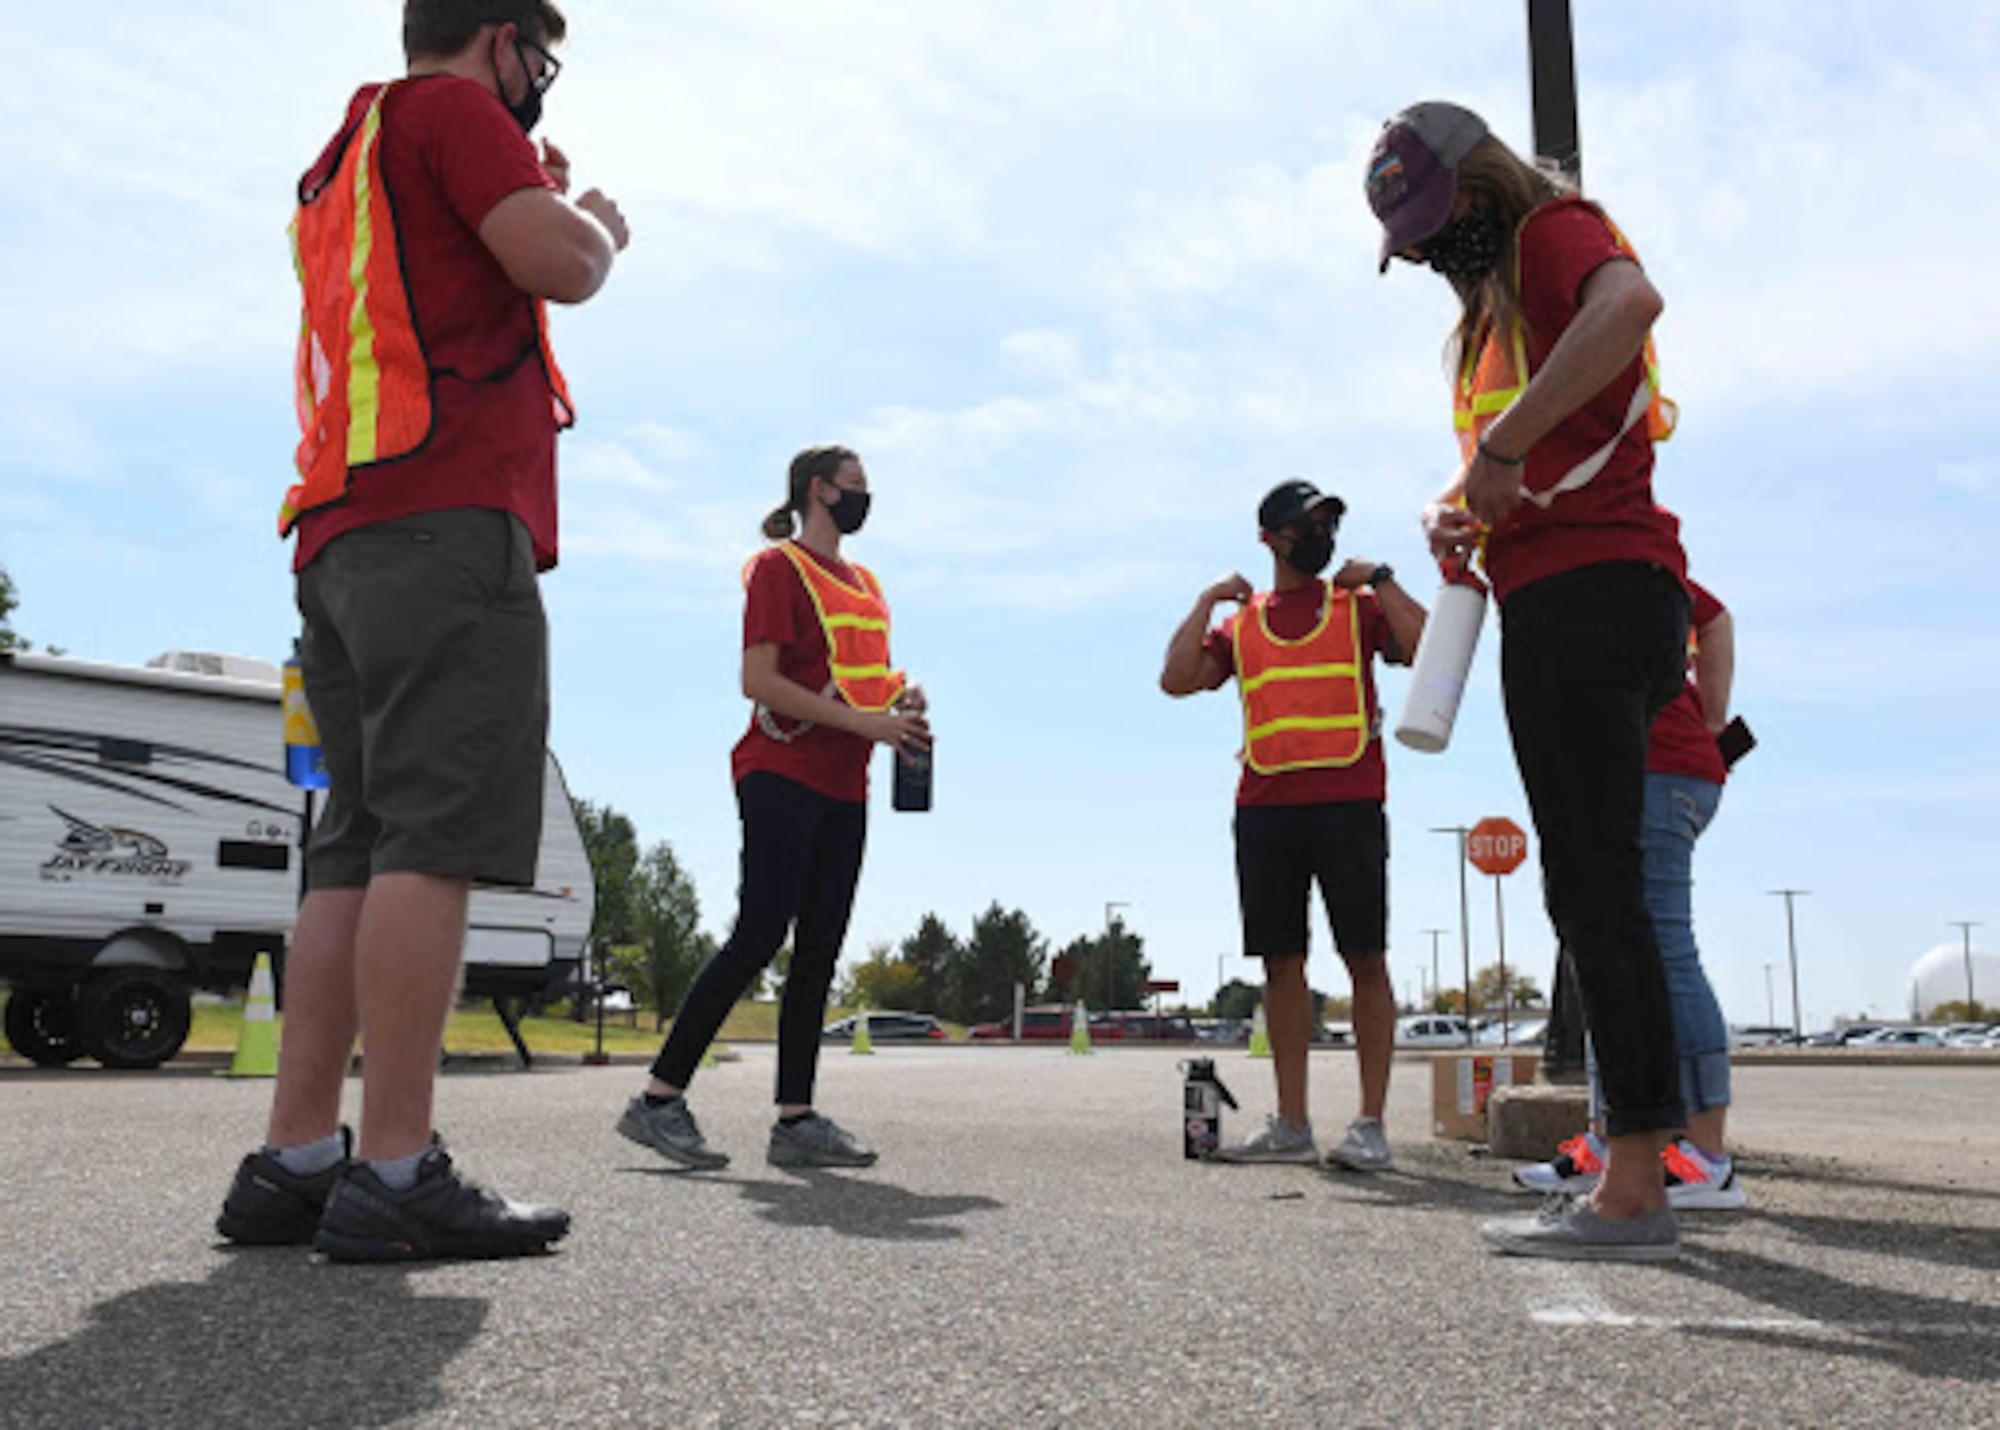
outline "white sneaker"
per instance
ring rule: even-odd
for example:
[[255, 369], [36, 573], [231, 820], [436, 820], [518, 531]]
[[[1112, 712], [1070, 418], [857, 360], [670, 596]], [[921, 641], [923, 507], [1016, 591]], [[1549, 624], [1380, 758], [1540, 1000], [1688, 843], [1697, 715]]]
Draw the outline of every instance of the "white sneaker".
[[1344, 1138], [1326, 1157], [1326, 1165], [1356, 1172], [1384, 1171], [1392, 1166], [1392, 1155], [1382, 1122], [1374, 1118], [1357, 1118], [1349, 1124]]
[[1747, 1196], [1736, 1174], [1732, 1158], [1725, 1155], [1718, 1160], [1711, 1159], [1684, 1137], [1669, 1145], [1662, 1153], [1669, 1204], [1675, 1210], [1737, 1210], [1747, 1205]]
[[1310, 1123], [1300, 1126], [1289, 1123], [1274, 1115], [1266, 1118], [1265, 1129], [1237, 1145], [1220, 1149], [1213, 1154], [1210, 1160], [1233, 1163], [1299, 1164], [1310, 1165], [1317, 1163], [1318, 1155]]
[[1551, 1161], [1521, 1165], [1513, 1170], [1512, 1179], [1517, 1187], [1539, 1193], [1558, 1191], [1587, 1192], [1594, 1188], [1603, 1171], [1606, 1154], [1605, 1143], [1596, 1133], [1586, 1131], [1561, 1143]]

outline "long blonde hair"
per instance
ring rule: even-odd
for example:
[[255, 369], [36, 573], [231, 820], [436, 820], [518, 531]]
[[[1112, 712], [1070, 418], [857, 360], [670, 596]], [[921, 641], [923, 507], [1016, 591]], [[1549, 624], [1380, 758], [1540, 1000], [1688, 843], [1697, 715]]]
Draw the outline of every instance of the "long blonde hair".
[[1495, 209], [1504, 234], [1502, 253], [1490, 272], [1477, 278], [1448, 275], [1462, 306], [1461, 317], [1447, 345], [1447, 358], [1455, 373], [1477, 359], [1478, 348], [1485, 331], [1507, 328], [1523, 318], [1517, 275], [1519, 230], [1527, 216], [1548, 201], [1576, 192], [1561, 174], [1530, 164], [1491, 134], [1479, 140], [1457, 165], [1457, 180], [1476, 202], [1485, 201]]

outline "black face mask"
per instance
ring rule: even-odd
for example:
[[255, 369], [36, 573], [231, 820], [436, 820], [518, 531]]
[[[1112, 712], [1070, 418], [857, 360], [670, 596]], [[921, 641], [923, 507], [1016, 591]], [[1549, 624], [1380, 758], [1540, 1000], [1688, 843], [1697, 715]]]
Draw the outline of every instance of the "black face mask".
[[1315, 577], [1329, 565], [1335, 549], [1334, 533], [1328, 528], [1315, 526], [1294, 536], [1289, 550], [1282, 559], [1295, 570], [1306, 577]]
[[841, 494], [836, 501], [827, 505], [828, 513], [839, 532], [844, 535], [851, 535], [860, 529], [866, 521], [871, 505], [871, 494], [867, 491], [840, 489]]
[[1421, 259], [1437, 272], [1452, 277], [1479, 278], [1491, 271], [1501, 256], [1506, 236], [1497, 210], [1481, 204], [1472, 208], [1418, 248]]
[[[526, 51], [520, 40], [515, 39], [514, 46], [523, 75], [528, 77], [526, 94], [519, 103], [507, 102], [503, 84], [499, 93], [503, 104], [525, 133], [531, 133], [538, 123], [543, 111], [543, 89], [534, 82]], [[496, 83], [499, 83], [498, 68], [496, 63]]]

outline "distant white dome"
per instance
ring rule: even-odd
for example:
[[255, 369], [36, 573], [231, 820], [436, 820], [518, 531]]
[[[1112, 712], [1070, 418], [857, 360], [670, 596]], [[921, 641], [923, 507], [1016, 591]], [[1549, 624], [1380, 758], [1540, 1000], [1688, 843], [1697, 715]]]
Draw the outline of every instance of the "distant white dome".
[[[1967, 996], [1966, 946], [1962, 940], [1937, 945], [1926, 952], [1912, 965], [1909, 976], [1911, 1017], [1925, 1019], [1935, 1007], [1948, 1002], [1963, 1002]], [[1975, 943], [1971, 950], [1972, 990], [1978, 1002], [1988, 1008], [2000, 1006], [2000, 957], [1982, 949]]]

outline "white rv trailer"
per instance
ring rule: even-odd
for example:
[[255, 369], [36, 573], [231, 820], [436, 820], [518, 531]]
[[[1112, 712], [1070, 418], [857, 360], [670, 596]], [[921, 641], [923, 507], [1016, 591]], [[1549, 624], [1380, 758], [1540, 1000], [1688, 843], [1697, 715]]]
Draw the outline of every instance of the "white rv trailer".
[[[116, 1067], [152, 1067], [177, 1052], [189, 1028], [191, 990], [243, 988], [257, 952], [269, 952], [280, 969], [300, 895], [300, 842], [308, 818], [306, 794], [286, 781], [280, 684], [275, 667], [231, 657], [174, 655], [143, 669], [20, 653], [0, 653], [0, 981], [10, 986], [4, 1029], [14, 1049], [38, 1063], [57, 1067], [85, 1054]], [[591, 869], [559, 767], [551, 756], [545, 784], [544, 828], [536, 885], [529, 889], [474, 888], [464, 955], [466, 993], [493, 997], [526, 1060], [507, 1001], [565, 983], [579, 970], [595, 907]]]

